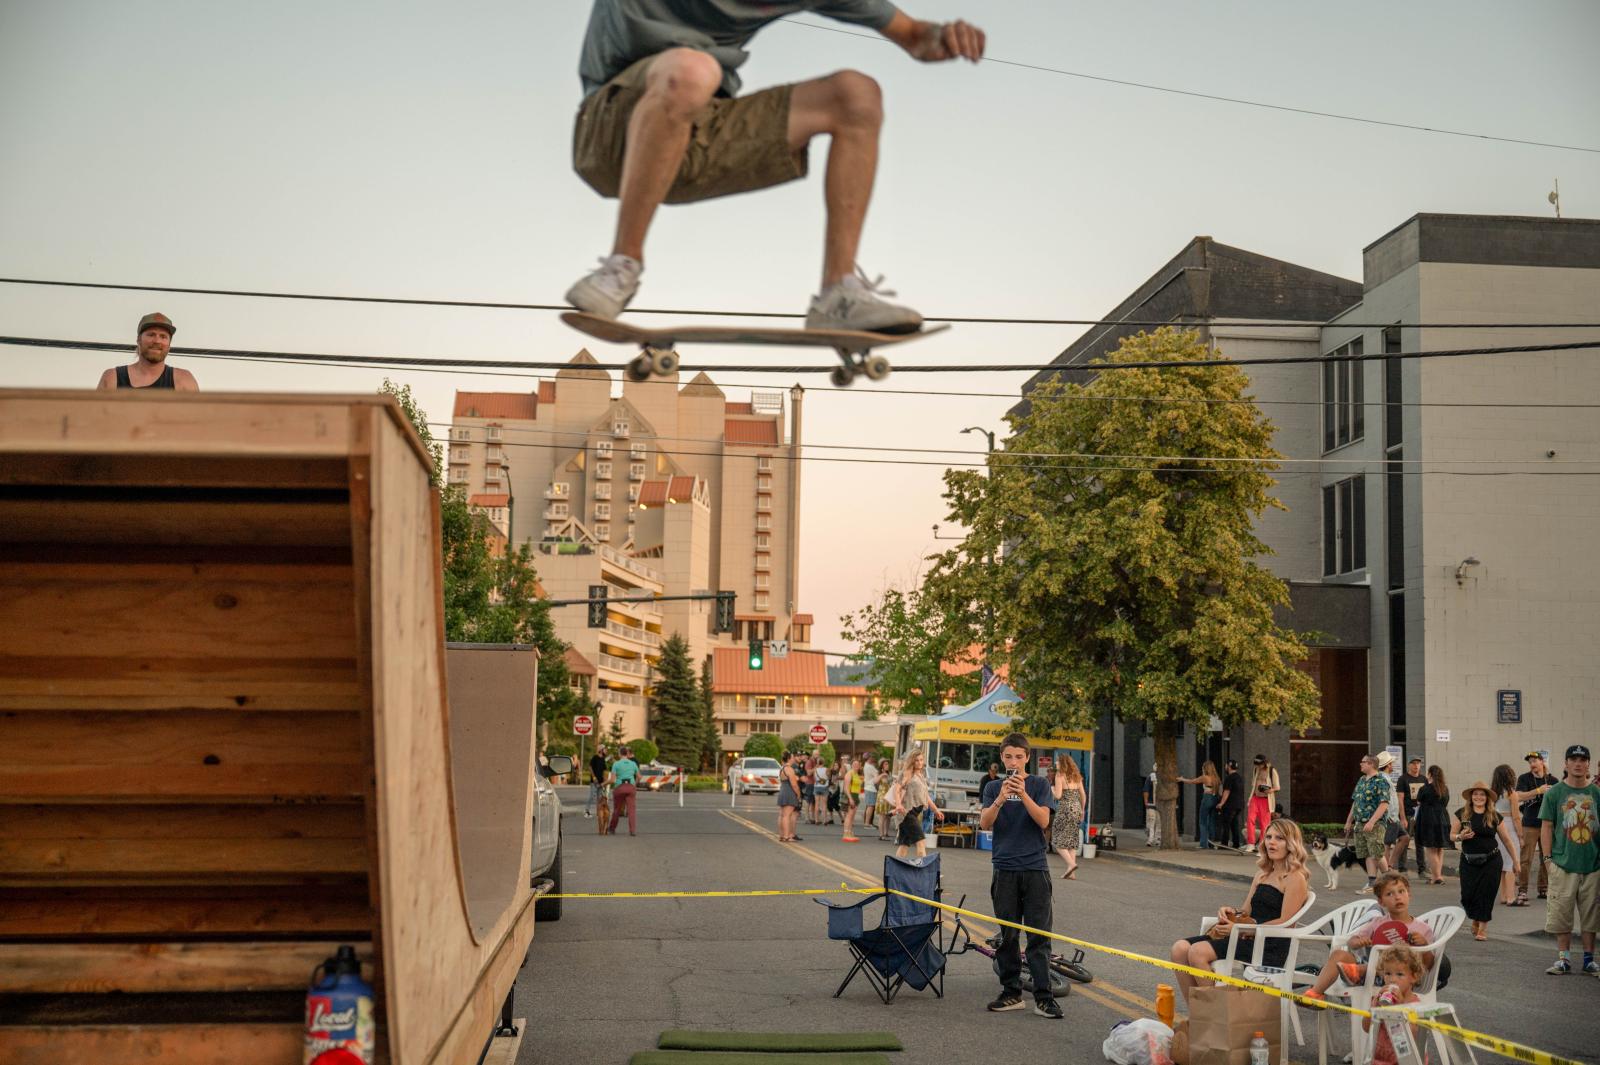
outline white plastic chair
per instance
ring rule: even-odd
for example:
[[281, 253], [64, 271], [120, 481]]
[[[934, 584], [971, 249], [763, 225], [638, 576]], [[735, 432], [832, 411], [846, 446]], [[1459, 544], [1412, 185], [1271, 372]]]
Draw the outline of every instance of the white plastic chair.
[[[1426, 912], [1417, 918], [1429, 927], [1433, 934], [1433, 942], [1423, 947], [1410, 947], [1416, 954], [1434, 957], [1434, 963], [1426, 968], [1423, 979], [1414, 989], [1422, 1005], [1431, 1005], [1437, 1002], [1437, 982], [1448, 942], [1465, 923], [1466, 913], [1460, 906], [1447, 906]], [[1335, 983], [1328, 991], [1328, 997], [1340, 999], [1356, 1009], [1369, 1009], [1377, 994], [1378, 961], [1383, 947], [1375, 946], [1370, 950], [1363, 984], [1358, 986]], [[1362, 1017], [1351, 1013], [1352, 1060], [1360, 1061], [1371, 1054], [1367, 1043], [1372, 1034], [1362, 1030]], [[1322, 1009], [1319, 1013], [1319, 1065], [1327, 1065], [1327, 1011]], [[1332, 943], [1333, 949], [1345, 949], [1353, 930], [1341, 937], [1336, 937]]]
[[[1300, 926], [1296, 924], [1314, 904], [1315, 894], [1310, 892], [1307, 903], [1288, 925], [1253, 926], [1253, 945], [1248, 962], [1231, 961], [1238, 927], [1232, 932], [1222, 957], [1212, 964], [1213, 971], [1223, 975], [1234, 975], [1235, 966], [1243, 966], [1242, 978], [1289, 991], [1312, 984], [1316, 976], [1297, 971], [1302, 944], [1326, 944], [1330, 950], [1335, 936], [1347, 936], [1369, 917], [1377, 907], [1375, 900], [1358, 900], [1339, 907], [1308, 925]], [[1293, 1031], [1297, 1044], [1305, 1045], [1306, 1041], [1294, 1003], [1282, 998], [1280, 1005], [1282, 1028]], [[1288, 954], [1281, 969], [1264, 967], [1263, 962], [1268, 942], [1275, 939], [1289, 940]], [[1288, 1061], [1288, 1043], [1284, 1041], [1283, 1060]], [[1207, 928], [1216, 923], [1214, 918], [1203, 922]]]
[[[1305, 904], [1285, 921], [1277, 925], [1233, 924], [1225, 944], [1218, 943], [1218, 957], [1211, 965], [1212, 970], [1220, 975], [1235, 976], [1235, 966], [1245, 965], [1247, 973], [1243, 978], [1288, 989], [1287, 974], [1281, 978], [1273, 970], [1262, 970], [1263, 953], [1266, 940], [1275, 936], [1291, 939], [1291, 952], [1285, 973], [1292, 972], [1295, 947], [1294, 938], [1303, 931], [1296, 925], [1315, 905], [1316, 893], [1308, 891]], [[1240, 936], [1243, 931], [1249, 931], [1254, 942], [1249, 963], [1234, 960]], [[1285, 1013], [1292, 1021], [1297, 1041], [1303, 1045], [1304, 1039], [1299, 1027], [1298, 1020], [1292, 1013]], [[1217, 917], [1202, 918], [1201, 931], [1206, 933], [1217, 924]], [[1282, 1061], [1288, 1063], [1287, 1042], [1282, 1042]], [[1280, 1000], [1286, 1012], [1289, 1005], [1288, 1000]]]

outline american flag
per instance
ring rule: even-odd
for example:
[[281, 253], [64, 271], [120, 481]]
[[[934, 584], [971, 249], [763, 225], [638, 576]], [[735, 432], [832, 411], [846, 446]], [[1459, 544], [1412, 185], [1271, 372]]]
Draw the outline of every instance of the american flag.
[[981, 683], [980, 698], [984, 697], [993, 692], [1002, 684], [1001, 677], [985, 662], [981, 669]]

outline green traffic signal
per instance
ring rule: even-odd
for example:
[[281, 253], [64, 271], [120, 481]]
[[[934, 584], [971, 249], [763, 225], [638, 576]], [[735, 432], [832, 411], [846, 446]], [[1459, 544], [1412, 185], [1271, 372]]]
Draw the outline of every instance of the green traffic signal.
[[748, 668], [754, 671], [763, 669], [764, 659], [764, 652], [763, 641], [759, 639], [750, 639], [749, 644]]

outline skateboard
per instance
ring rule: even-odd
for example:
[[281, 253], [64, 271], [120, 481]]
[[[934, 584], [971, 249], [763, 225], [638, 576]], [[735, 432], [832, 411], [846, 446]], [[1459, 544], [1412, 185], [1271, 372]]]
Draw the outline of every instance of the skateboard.
[[677, 371], [680, 359], [673, 347], [679, 343], [736, 344], [779, 346], [809, 346], [833, 348], [842, 363], [831, 372], [832, 384], [841, 387], [850, 385], [859, 374], [876, 381], [886, 378], [892, 370], [888, 359], [873, 349], [926, 337], [947, 330], [949, 325], [938, 325], [911, 333], [893, 334], [846, 330], [819, 330], [687, 325], [647, 329], [577, 311], [563, 312], [562, 321], [579, 331], [603, 341], [637, 345], [641, 350], [624, 371], [629, 380], [642, 381], [654, 376], [667, 376]]

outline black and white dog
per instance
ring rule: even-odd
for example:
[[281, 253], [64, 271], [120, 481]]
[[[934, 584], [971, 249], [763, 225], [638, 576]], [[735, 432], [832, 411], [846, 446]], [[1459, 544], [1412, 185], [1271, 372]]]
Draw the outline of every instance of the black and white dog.
[[1310, 835], [1309, 851], [1326, 876], [1326, 890], [1338, 890], [1339, 870], [1344, 867], [1362, 868], [1364, 863], [1356, 855], [1352, 847], [1345, 845], [1334, 847], [1324, 833], [1315, 832]]

